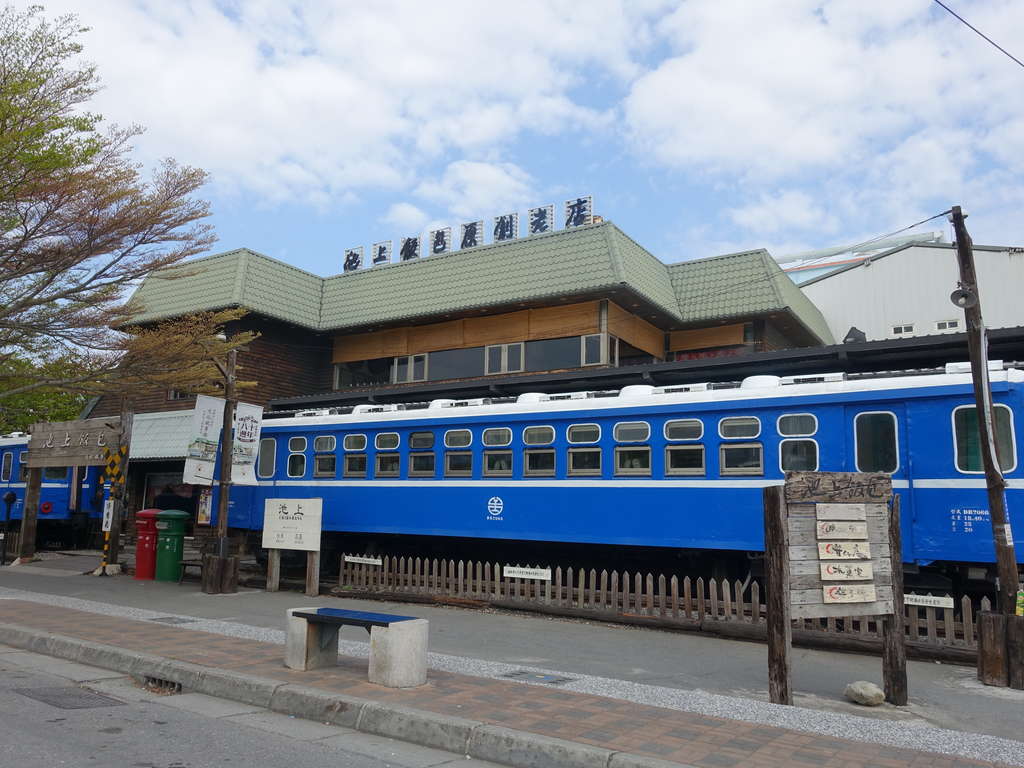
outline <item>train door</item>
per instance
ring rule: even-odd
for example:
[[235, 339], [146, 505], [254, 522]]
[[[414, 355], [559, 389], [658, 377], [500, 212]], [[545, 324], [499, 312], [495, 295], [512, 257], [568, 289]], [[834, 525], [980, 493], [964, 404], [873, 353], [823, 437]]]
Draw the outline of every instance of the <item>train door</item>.
[[861, 472], [884, 472], [891, 475], [894, 493], [900, 496], [901, 510], [902, 556], [905, 561], [912, 560], [913, 544], [913, 512], [912, 497], [909, 491], [911, 472], [910, 442], [905, 408], [900, 404], [887, 404], [877, 405], [847, 406], [847, 422], [849, 426], [849, 440], [846, 465], [846, 470]]

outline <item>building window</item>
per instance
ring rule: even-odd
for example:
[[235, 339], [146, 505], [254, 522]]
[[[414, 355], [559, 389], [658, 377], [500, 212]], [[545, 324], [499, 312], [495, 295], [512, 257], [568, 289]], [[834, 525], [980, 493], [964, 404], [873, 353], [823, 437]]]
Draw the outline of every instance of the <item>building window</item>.
[[512, 476], [512, 451], [484, 451], [484, 476]]
[[724, 444], [720, 446], [720, 475], [763, 475], [763, 449], [761, 443], [742, 443], [740, 444]]
[[585, 335], [580, 337], [581, 345], [581, 358], [583, 366], [599, 365], [605, 362], [604, 349], [604, 335], [599, 333]]
[[615, 475], [642, 475], [649, 476], [651, 472], [651, 452], [649, 447], [620, 447], [615, 448]]
[[569, 465], [568, 468], [568, 474], [574, 476], [592, 476], [601, 474], [601, 448], [570, 448], [568, 452]]
[[525, 458], [524, 475], [529, 476], [555, 476], [555, 451], [551, 449], [532, 449], [525, 451]]
[[956, 319], [946, 320], [936, 322], [935, 326], [936, 330], [942, 331], [947, 330], [956, 330], [960, 328], [960, 320]]
[[376, 462], [375, 477], [393, 477], [399, 475], [400, 456], [396, 453], [378, 453], [376, 456]]
[[396, 357], [392, 368], [393, 383], [404, 383], [424, 381], [427, 379], [427, 354], [416, 354]]
[[485, 348], [485, 374], [490, 375], [503, 373], [522, 372], [524, 368], [524, 342], [515, 342], [506, 344], [490, 345]]
[[276, 439], [272, 438], [263, 438], [260, 442], [260, 446], [257, 465], [257, 473], [260, 478], [268, 478], [273, 476], [275, 470], [276, 458]]
[[446, 447], [453, 448], [459, 448], [471, 446], [472, 441], [472, 434], [470, 430], [466, 429], [459, 429], [455, 430], [447, 430], [444, 436], [444, 443]]
[[302, 453], [291, 453], [288, 458], [287, 471], [288, 477], [294, 478], [304, 476], [306, 465], [306, 456]]
[[445, 455], [445, 476], [472, 476], [472, 452], [447, 452]]
[[725, 439], [748, 439], [757, 437], [760, 433], [760, 420], [755, 417], [732, 417], [719, 420], [719, 436]]
[[702, 438], [704, 429], [702, 421], [698, 419], [684, 419], [669, 421], [665, 423], [663, 432], [666, 439], [675, 441], [680, 440], [697, 440]]
[[363, 451], [366, 449], [367, 441], [366, 435], [362, 434], [351, 434], [345, 436], [343, 440], [343, 446], [346, 451]]
[[892, 326], [892, 334], [896, 336], [913, 334], [914, 329], [914, 325], [912, 324], [896, 324]]
[[530, 372], [549, 371], [581, 367], [581, 342], [579, 336], [561, 338], [529, 341], [524, 344], [525, 356], [525, 370]]
[[314, 452], [321, 453], [333, 452], [336, 447], [336, 440], [335, 436], [329, 435], [322, 435], [314, 438]]
[[414, 432], [409, 435], [409, 448], [413, 450], [429, 450], [433, 448], [435, 438], [433, 432]]
[[435, 454], [432, 452], [424, 452], [420, 453], [411, 453], [409, 459], [409, 476], [428, 476], [433, 477], [435, 474]]
[[196, 395], [177, 389], [169, 389], [167, 392], [167, 401], [182, 401], [194, 399]]
[[862, 472], [878, 472], [893, 473], [898, 467], [898, 445], [896, 416], [890, 412], [864, 412], [856, 415], [854, 424], [856, 451], [856, 470]]
[[705, 475], [705, 453], [703, 445], [684, 445], [666, 447], [665, 475]]
[[13, 465], [13, 453], [8, 452], [3, 454], [2, 465], [2, 469], [0, 469], [0, 481], [9, 481], [11, 477]]
[[601, 430], [599, 424], [574, 424], [567, 427], [567, 439], [569, 443], [576, 444], [595, 443], [600, 440]]
[[613, 430], [614, 438], [617, 442], [643, 442], [649, 439], [650, 435], [650, 425], [646, 422], [620, 422], [615, 425]]
[[380, 433], [375, 436], [375, 448], [378, 450], [393, 450], [398, 448], [400, 442], [398, 433]]
[[550, 445], [554, 440], [555, 435], [554, 428], [549, 426], [535, 426], [525, 428], [523, 432], [523, 442], [528, 445]]
[[[958, 471], [966, 473], [983, 471], [980, 437], [976, 406], [962, 406], [954, 409], [953, 415], [955, 463]], [[998, 461], [1002, 472], [1012, 472], [1016, 466], [1015, 436], [1013, 430], [1011, 408], [997, 403], [994, 407], [994, 439]]]
[[488, 446], [506, 446], [510, 444], [512, 440], [512, 431], [508, 428], [488, 428], [483, 431], [482, 438], [483, 445]]
[[779, 417], [777, 424], [777, 428], [780, 435], [787, 437], [804, 437], [814, 435], [817, 430], [817, 416], [808, 413], [806, 414], [785, 414]]
[[818, 443], [813, 439], [785, 439], [780, 442], [779, 448], [780, 454], [780, 467], [782, 471], [817, 471], [819, 463]]
[[344, 460], [343, 473], [345, 477], [365, 477], [367, 469], [367, 459], [366, 454], [357, 454], [353, 453], [344, 455]]
[[336, 473], [336, 465], [337, 459], [336, 454], [319, 454], [314, 456], [314, 466], [313, 477], [334, 477]]
[[296, 453], [305, 451], [307, 446], [307, 441], [305, 437], [293, 437], [289, 439], [288, 446], [290, 452]]

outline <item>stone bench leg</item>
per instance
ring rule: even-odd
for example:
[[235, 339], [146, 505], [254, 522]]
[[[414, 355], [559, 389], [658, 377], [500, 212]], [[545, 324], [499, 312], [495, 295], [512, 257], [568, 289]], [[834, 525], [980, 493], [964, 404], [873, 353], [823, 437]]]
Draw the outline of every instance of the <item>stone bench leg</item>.
[[310, 622], [304, 618], [293, 616], [295, 612], [317, 610], [314, 608], [296, 608], [287, 610], [287, 622], [285, 664], [289, 668], [306, 671], [320, 668], [337, 666], [338, 657], [338, 641], [340, 626]]
[[372, 683], [395, 688], [407, 688], [425, 684], [427, 676], [427, 657], [428, 619], [414, 619], [394, 623], [387, 627], [374, 626], [371, 630], [368, 679]]

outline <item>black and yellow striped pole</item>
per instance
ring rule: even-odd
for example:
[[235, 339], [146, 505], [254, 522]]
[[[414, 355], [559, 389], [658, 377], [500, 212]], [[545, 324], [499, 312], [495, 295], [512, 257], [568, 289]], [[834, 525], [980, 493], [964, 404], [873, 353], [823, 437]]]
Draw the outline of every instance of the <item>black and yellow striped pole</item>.
[[116, 549], [111, 540], [111, 530], [113, 526], [113, 516], [120, 513], [116, 501], [122, 497], [124, 481], [124, 471], [126, 464], [127, 446], [122, 444], [117, 450], [106, 448], [104, 454], [106, 461], [105, 469], [99, 480], [101, 486], [109, 481], [110, 485], [107, 499], [104, 505], [103, 526], [104, 543], [100, 571], [101, 576], [109, 575], [106, 567], [111, 563], [112, 555], [116, 558]]

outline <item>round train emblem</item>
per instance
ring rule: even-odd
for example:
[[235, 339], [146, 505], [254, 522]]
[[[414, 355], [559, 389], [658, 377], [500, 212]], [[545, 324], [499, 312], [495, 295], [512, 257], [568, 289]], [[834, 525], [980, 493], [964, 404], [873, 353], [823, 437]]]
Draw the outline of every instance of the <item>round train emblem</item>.
[[489, 499], [487, 503], [487, 510], [489, 515], [494, 516], [498, 516], [503, 513], [504, 505], [503, 501], [500, 497], [494, 496]]

